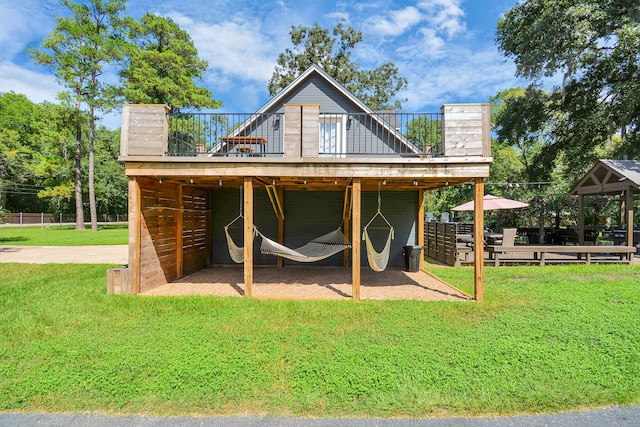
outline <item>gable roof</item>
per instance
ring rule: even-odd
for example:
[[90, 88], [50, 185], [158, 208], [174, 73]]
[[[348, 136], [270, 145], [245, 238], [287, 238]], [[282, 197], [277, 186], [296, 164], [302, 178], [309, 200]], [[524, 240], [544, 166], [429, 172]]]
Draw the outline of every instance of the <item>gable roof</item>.
[[[389, 118], [391, 112], [375, 112], [327, 73], [324, 69], [317, 64], [313, 64], [263, 106], [253, 115], [233, 131], [229, 136], [234, 136], [241, 135], [247, 127], [251, 126], [257, 119], [261, 115], [282, 104], [284, 100], [309, 78], [314, 73], [318, 75], [340, 94], [350, 101], [365, 114], [370, 114], [372, 120], [378, 124], [380, 128], [385, 130], [398, 141], [405, 146], [412, 152], [416, 154], [420, 154], [420, 149], [415, 145], [406, 139], [402, 133], [388, 122], [385, 118]], [[210, 153], [223, 149], [224, 143], [221, 143], [211, 149]]]
[[636, 190], [640, 189], [640, 161], [636, 160], [612, 160], [600, 159], [571, 190], [571, 194], [599, 194], [614, 193], [626, 190], [630, 187]]
[[263, 113], [268, 111], [273, 107], [279, 105], [289, 94], [293, 92], [310, 76], [314, 73], [316, 73], [320, 76], [336, 90], [352, 102], [365, 113], [374, 113], [370, 108], [351, 93], [342, 85], [332, 77], [321, 67], [317, 64], [314, 64], [297, 77], [286, 87], [278, 93], [268, 102], [261, 108], [256, 113]]

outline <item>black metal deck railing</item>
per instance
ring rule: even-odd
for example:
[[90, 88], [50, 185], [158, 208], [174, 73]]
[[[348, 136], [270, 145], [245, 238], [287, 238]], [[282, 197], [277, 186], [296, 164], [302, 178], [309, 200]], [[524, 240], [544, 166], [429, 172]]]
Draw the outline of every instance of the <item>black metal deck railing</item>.
[[[442, 113], [410, 113], [380, 112], [371, 114], [367, 113], [321, 113], [318, 119], [319, 127], [318, 149], [320, 157], [373, 157], [414, 156], [419, 157], [440, 156], [442, 152]], [[262, 113], [258, 114], [238, 113], [179, 113], [169, 116], [169, 127], [168, 156], [249, 156], [282, 157], [284, 153], [284, 115], [280, 113]]]

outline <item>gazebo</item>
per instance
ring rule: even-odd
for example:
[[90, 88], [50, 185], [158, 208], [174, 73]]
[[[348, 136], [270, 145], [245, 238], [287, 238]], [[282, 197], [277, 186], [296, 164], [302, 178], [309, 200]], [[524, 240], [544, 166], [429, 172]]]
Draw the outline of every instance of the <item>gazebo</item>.
[[604, 160], [600, 159], [571, 190], [571, 195], [579, 195], [579, 218], [578, 231], [579, 245], [584, 245], [585, 217], [585, 195], [606, 194], [621, 194], [621, 219], [626, 228], [626, 234], [627, 238], [626, 245], [633, 246], [634, 204], [634, 194], [640, 193], [640, 160]]

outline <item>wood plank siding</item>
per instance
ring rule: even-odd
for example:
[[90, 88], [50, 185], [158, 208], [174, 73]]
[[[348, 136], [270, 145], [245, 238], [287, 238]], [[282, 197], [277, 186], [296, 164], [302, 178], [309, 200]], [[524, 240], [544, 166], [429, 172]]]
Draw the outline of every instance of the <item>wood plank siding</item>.
[[444, 117], [443, 146], [443, 154], [447, 157], [476, 156], [490, 156], [490, 112], [488, 104], [464, 104], [462, 105], [444, 105], [442, 108]]
[[163, 105], [123, 105], [121, 136], [121, 156], [164, 156], [167, 150], [168, 136], [168, 123], [167, 119], [168, 107]]
[[[183, 274], [190, 274], [207, 266], [206, 252], [209, 222], [207, 218], [208, 191], [200, 188], [186, 187], [180, 189], [180, 185], [140, 178], [140, 209], [141, 213], [140, 234], [140, 258], [139, 262], [140, 292], [165, 284], [178, 278], [178, 259], [182, 259], [183, 264], [182, 268]], [[176, 228], [179, 216], [182, 216], [182, 239], [176, 239]], [[181, 247], [176, 246], [176, 242], [181, 240]], [[178, 193], [182, 193], [182, 198], [178, 199]]]

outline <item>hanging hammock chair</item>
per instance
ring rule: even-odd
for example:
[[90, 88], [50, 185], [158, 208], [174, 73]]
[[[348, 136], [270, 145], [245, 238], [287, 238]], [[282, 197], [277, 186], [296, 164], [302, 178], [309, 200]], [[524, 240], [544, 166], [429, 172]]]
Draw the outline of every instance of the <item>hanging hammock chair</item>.
[[[228, 247], [230, 257], [234, 262], [239, 264], [244, 262], [244, 248], [237, 245], [234, 241], [229, 232], [229, 228], [237, 221], [242, 219], [244, 223], [244, 217], [242, 213], [243, 204], [242, 195], [242, 187], [240, 191], [239, 215], [224, 227], [224, 229]], [[255, 237], [257, 230], [254, 224], [253, 228], [253, 232], [252, 236]]]
[[296, 249], [291, 249], [268, 238], [258, 231], [255, 231], [262, 237], [262, 241], [260, 249], [261, 253], [266, 254], [280, 256], [294, 261], [303, 262], [314, 262], [322, 260], [351, 247], [351, 245], [346, 239], [339, 226], [337, 229], [316, 238], [307, 243], [303, 246]]
[[[377, 272], [383, 272], [387, 267], [390, 255], [391, 242], [394, 238], [394, 228], [384, 216], [381, 212], [380, 191], [380, 185], [379, 183], [378, 194], [378, 208], [376, 213], [366, 225], [364, 225], [362, 238], [365, 242], [367, 251], [367, 257], [370, 268]], [[368, 231], [370, 226], [378, 216], [382, 218], [386, 224], [389, 231], [384, 248], [379, 252], [377, 252], [370, 238]]]
[[[229, 231], [230, 226], [235, 222], [240, 219], [244, 219], [243, 215], [240, 215], [237, 217], [224, 227], [224, 229], [228, 247], [230, 257], [234, 262], [239, 264], [244, 262], [244, 247], [241, 247], [236, 244], [230, 234]], [[255, 237], [257, 230], [254, 225], [253, 237]]]

